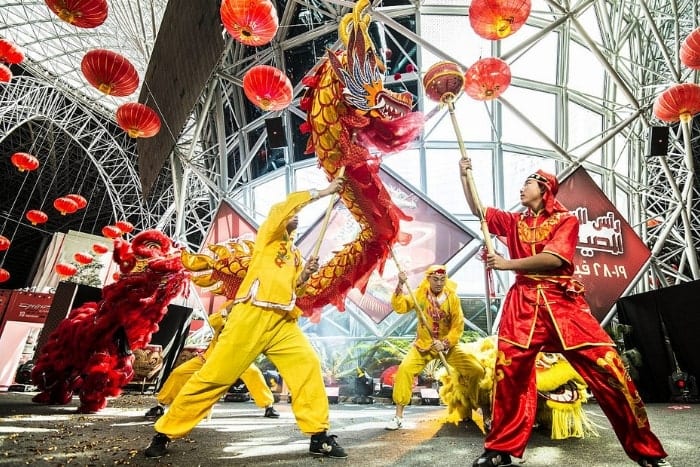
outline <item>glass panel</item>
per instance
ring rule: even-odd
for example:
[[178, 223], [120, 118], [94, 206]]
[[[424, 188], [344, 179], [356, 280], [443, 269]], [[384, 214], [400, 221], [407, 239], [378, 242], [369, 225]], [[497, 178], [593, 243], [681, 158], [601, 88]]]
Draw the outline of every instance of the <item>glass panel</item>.
[[520, 189], [527, 177], [528, 176], [539, 169], [552, 173], [556, 173], [554, 160], [540, 157], [514, 153], [504, 152], [503, 157], [503, 174], [504, 196], [504, 205], [505, 209], [517, 209], [520, 205]]
[[604, 69], [594, 55], [586, 48], [572, 41], [569, 46], [570, 60], [570, 64], [568, 72], [568, 83], [570, 88], [575, 89], [594, 96], [601, 96], [603, 92], [604, 76]]
[[402, 178], [408, 182], [414, 187], [421, 187], [421, 172], [419, 162], [419, 154], [418, 150], [407, 150], [402, 152], [387, 156], [383, 158], [382, 163], [385, 166], [389, 168]]
[[603, 125], [602, 116], [599, 114], [583, 107], [574, 102], [570, 101], [568, 108], [568, 148], [574, 149], [582, 147], [588, 148], [599, 143]]
[[[432, 149], [427, 152], [426, 174], [427, 182], [427, 195], [442, 208], [450, 212], [460, 212], [464, 213], [469, 211], [463, 192], [459, 174], [458, 162], [460, 158], [460, 150], [456, 149]], [[469, 151], [469, 155], [473, 160], [474, 167], [473, 171], [477, 174], [491, 174], [491, 162], [490, 151]], [[474, 176], [482, 203], [493, 200], [491, 181], [488, 177]]]
[[[547, 93], [511, 86], [504, 95], [510, 104], [515, 107], [535, 126], [547, 135], [550, 139], [554, 140], [555, 119], [555, 96]], [[503, 141], [510, 143], [536, 147], [549, 147], [545, 139], [541, 138], [538, 134], [517, 116], [504, 106], [503, 117]]]
[[[458, 122], [462, 136], [465, 141], [491, 141], [492, 120], [488, 110], [488, 105], [481, 101], [477, 101], [464, 94], [455, 102], [455, 116]], [[449, 113], [445, 108], [430, 117], [430, 112], [438, 105], [430, 101], [426, 106], [426, 113], [429, 117], [425, 124], [425, 141], [456, 141], [456, 134]]]
[[[558, 52], [558, 33], [549, 33], [536, 41], [533, 45], [518, 53], [517, 57], [509, 62], [513, 77], [523, 78], [550, 83], [556, 82], [556, 69], [559, 55]], [[520, 45], [523, 41], [523, 36], [532, 36], [541, 32], [541, 29], [532, 27], [525, 25], [513, 35], [503, 40], [503, 49], [506, 54], [510, 45]], [[508, 39], [513, 39], [511, 43]]]
[[490, 41], [486, 41], [475, 34], [466, 15], [467, 10], [465, 7], [465, 16], [421, 15], [420, 35], [432, 45], [445, 54], [438, 56], [425, 48], [422, 49], [422, 60], [419, 67], [426, 72], [431, 65], [443, 60], [453, 60], [460, 63], [462, 67], [468, 66], [475, 62], [481, 57], [490, 55]]

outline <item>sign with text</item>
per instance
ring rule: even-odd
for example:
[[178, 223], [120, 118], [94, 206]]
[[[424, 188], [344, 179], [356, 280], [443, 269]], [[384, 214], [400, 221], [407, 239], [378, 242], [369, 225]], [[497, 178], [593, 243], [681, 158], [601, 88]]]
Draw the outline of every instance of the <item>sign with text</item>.
[[627, 288], [651, 255], [648, 248], [607, 197], [583, 168], [579, 168], [561, 183], [557, 197], [579, 220], [579, 241], [574, 261], [576, 267], [574, 276], [586, 286], [585, 296], [592, 312], [600, 322], [604, 319], [616, 301]]

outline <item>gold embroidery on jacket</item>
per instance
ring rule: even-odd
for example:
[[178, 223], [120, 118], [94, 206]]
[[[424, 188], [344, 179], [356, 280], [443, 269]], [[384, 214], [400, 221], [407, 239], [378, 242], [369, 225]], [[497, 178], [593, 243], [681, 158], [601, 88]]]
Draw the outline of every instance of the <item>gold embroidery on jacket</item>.
[[539, 225], [536, 224], [537, 220], [536, 216], [533, 221], [536, 225], [530, 226], [526, 221], [527, 217], [523, 215], [519, 219], [517, 224], [518, 238], [525, 243], [539, 243], [549, 238], [553, 229], [558, 225], [560, 221], [561, 213], [555, 213]]

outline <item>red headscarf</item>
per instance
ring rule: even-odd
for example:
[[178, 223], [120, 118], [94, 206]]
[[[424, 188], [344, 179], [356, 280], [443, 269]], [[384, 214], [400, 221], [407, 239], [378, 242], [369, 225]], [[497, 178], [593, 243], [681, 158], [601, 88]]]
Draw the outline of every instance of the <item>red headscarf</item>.
[[556, 194], [558, 193], [559, 185], [558, 181], [555, 175], [551, 174], [540, 169], [526, 178], [535, 180], [538, 184], [544, 188], [543, 198], [544, 206], [544, 210], [550, 215], [556, 212], [567, 212], [568, 210], [556, 198]]

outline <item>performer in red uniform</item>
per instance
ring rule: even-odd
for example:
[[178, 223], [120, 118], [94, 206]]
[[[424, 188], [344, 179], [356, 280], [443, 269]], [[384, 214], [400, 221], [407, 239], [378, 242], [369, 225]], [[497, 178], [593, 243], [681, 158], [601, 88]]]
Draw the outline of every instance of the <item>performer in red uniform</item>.
[[[495, 253], [487, 255], [487, 266], [493, 270], [515, 270], [516, 278], [505, 299], [498, 335], [498, 348], [493, 395], [492, 427], [485, 441], [485, 452], [472, 463], [476, 467], [512, 465], [510, 456], [522, 457], [535, 421], [536, 409], [535, 362], [538, 351], [561, 352], [584, 379], [610, 422], [628, 456], [643, 466], [664, 466], [666, 454], [660, 442], [651, 430], [644, 405], [611, 340], [591, 313], [583, 295], [583, 285], [571, 277], [574, 271], [573, 258], [578, 240], [579, 222], [556, 198], [558, 183], [554, 175], [540, 170], [528, 177], [520, 191], [521, 204], [528, 209], [523, 212], [509, 212], [493, 208], [484, 210], [489, 233], [506, 237], [510, 260]], [[479, 213], [467, 184], [467, 170], [471, 169], [471, 159], [460, 160], [460, 173], [465, 196], [473, 214]]]

